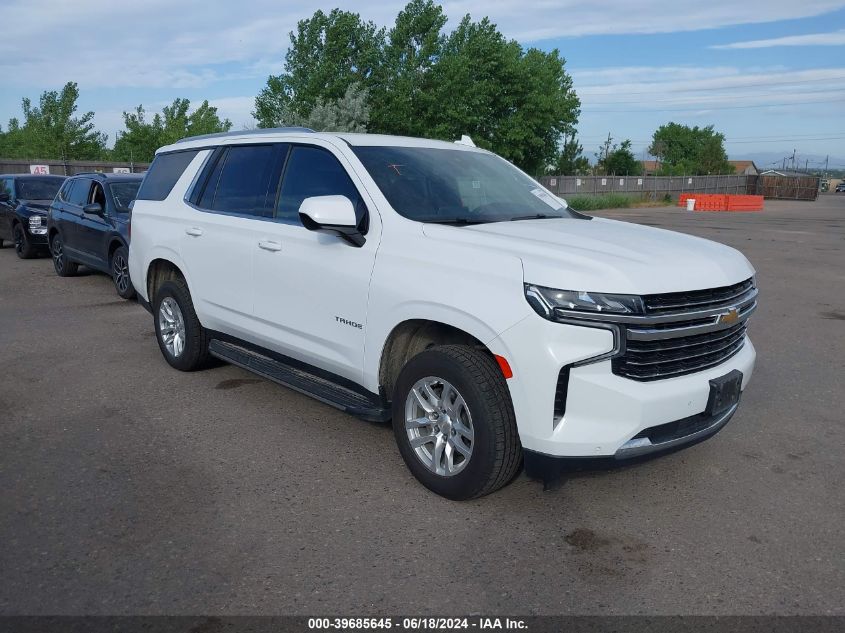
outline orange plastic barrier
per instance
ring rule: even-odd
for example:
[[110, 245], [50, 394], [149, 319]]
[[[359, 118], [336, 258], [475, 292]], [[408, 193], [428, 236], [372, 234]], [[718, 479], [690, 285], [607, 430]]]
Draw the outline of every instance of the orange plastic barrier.
[[681, 193], [679, 197], [678, 207], [686, 207], [687, 199], [691, 198], [695, 199], [695, 211], [762, 211], [764, 202], [763, 196], [754, 195], [712, 194]]

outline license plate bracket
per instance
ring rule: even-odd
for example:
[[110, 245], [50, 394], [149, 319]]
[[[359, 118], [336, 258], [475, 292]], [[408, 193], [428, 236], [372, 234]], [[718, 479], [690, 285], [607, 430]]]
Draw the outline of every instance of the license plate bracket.
[[733, 370], [727, 374], [709, 381], [710, 389], [707, 405], [705, 413], [710, 416], [715, 416], [725, 412], [735, 405], [738, 401], [741, 394], [741, 388], [743, 376], [742, 372], [738, 370]]

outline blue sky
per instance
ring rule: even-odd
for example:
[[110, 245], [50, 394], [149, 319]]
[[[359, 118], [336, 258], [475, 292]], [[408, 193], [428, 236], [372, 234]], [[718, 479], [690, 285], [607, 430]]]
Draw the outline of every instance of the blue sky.
[[[800, 162], [817, 163], [829, 154], [833, 165], [845, 166], [845, 0], [689, 1], [656, 0], [546, 1], [533, 6], [514, 0], [460, 0], [443, 4], [452, 26], [467, 12], [477, 20], [487, 14], [505, 34], [528, 46], [561, 50], [583, 105], [578, 130], [586, 153], [590, 158], [609, 131], [616, 140], [630, 138], [638, 155], [643, 153], [656, 126], [669, 121], [701, 125], [713, 124], [726, 135], [730, 157], [753, 157], [766, 164], [796, 152]], [[44, 90], [59, 88], [68, 80], [80, 83], [80, 110], [95, 110], [97, 125], [112, 138], [122, 127], [121, 113], [142, 103], [152, 112], [178, 97], [210, 101], [238, 127], [251, 125], [252, 101], [270, 73], [280, 73], [290, 30], [319, 6], [327, 10], [337, 4], [381, 25], [390, 25], [403, 2], [311, 2], [303, 0], [253, 0], [249, 3], [210, 3], [204, 0], [145, 0], [134, 3], [116, 3], [111, 0], [4, 0], [0, 16], [8, 35], [0, 45], [0, 66], [5, 82], [0, 98], [0, 122], [19, 115], [21, 96], [36, 98]]]

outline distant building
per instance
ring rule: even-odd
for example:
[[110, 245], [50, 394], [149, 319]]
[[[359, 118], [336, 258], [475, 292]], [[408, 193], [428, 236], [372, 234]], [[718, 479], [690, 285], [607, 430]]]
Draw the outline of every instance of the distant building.
[[739, 175], [758, 175], [759, 172], [753, 160], [729, 160], [728, 162], [733, 166], [736, 174]]
[[652, 176], [656, 174], [660, 167], [659, 161], [655, 160], [644, 160], [639, 162], [641, 162], [643, 175], [648, 176]]

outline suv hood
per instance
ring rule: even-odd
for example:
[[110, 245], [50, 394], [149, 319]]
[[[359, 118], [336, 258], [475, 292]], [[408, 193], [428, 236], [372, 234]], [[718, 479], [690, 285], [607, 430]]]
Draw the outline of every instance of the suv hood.
[[647, 294], [705, 289], [729, 285], [745, 280], [754, 274], [754, 269], [745, 257], [735, 249], [715, 242], [671, 231], [619, 221], [595, 218], [591, 220], [563, 219], [514, 221], [456, 227], [425, 223], [423, 231], [429, 237], [495, 250], [521, 258], [525, 282], [554, 288], [626, 294]]
[[19, 199], [19, 206], [28, 208], [34, 211], [46, 211], [49, 207], [53, 200], [37, 200]]

